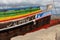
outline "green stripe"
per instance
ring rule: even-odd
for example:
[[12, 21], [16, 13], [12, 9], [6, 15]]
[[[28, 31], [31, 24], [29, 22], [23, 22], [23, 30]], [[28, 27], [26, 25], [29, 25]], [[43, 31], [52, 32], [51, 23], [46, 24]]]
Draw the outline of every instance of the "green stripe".
[[0, 18], [3, 17], [14, 16], [19, 15], [28, 14], [29, 12], [33, 12], [41, 9], [39, 8], [32, 8], [32, 9], [20, 10], [13, 10], [4, 12], [0, 12]]

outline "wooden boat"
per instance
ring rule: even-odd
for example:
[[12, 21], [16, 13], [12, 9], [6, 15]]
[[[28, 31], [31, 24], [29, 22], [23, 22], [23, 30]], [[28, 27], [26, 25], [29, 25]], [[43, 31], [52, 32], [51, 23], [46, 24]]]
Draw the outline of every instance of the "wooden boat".
[[[40, 6], [23, 6], [25, 7], [13, 8], [0, 9], [0, 40], [10, 40], [10, 38], [15, 36], [22, 35], [23, 35], [32, 30], [34, 30], [34, 29], [46, 24], [49, 24], [50, 22], [51, 14], [47, 13], [49, 14], [47, 14], [40, 9]], [[45, 14], [47, 15], [44, 15]]]

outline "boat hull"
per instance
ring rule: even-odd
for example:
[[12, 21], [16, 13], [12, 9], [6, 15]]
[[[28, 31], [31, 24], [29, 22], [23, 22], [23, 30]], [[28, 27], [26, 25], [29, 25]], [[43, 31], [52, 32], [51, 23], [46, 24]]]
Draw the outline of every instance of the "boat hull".
[[42, 27], [42, 26], [50, 23], [51, 15], [48, 15], [48, 16], [41, 18], [35, 21], [36, 23], [35, 25], [33, 21], [27, 24], [23, 25], [13, 28], [1, 31], [0, 32], [0, 40], [10, 40], [10, 38], [20, 35], [23, 35], [37, 28]]

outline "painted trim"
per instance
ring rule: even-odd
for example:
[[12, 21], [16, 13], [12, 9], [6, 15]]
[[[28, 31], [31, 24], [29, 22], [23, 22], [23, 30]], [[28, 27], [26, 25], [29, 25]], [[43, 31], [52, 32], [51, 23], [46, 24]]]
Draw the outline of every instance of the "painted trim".
[[41, 12], [42, 12], [42, 10], [38, 10], [38, 11], [30, 13], [31, 14], [23, 15], [15, 18], [7, 19], [9, 20], [3, 19], [5, 20], [0, 20], [0, 23], [4, 23], [8, 21], [13, 20], [19, 19], [31, 16], [31, 15], [35, 15]]

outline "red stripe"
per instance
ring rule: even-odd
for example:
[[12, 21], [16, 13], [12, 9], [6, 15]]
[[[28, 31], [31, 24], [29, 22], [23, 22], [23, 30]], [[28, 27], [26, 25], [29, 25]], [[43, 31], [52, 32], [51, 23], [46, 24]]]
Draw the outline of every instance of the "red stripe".
[[28, 33], [37, 31], [42, 29], [46, 29], [50, 27], [55, 25], [60, 24], [60, 22], [57, 18], [57, 20], [50, 20], [50, 24], [47, 24], [39, 27], [29, 32]]

